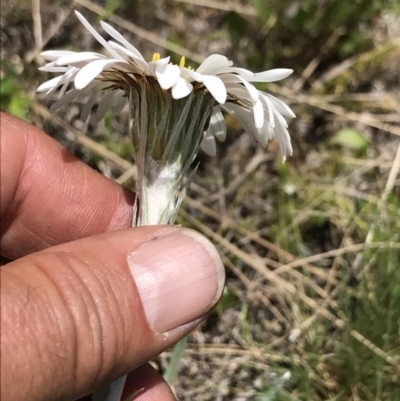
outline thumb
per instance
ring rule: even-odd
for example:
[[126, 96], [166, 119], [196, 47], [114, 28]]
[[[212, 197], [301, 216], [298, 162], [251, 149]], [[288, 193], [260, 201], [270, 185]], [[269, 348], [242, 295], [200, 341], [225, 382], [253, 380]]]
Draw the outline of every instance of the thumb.
[[12, 401], [21, 399], [44, 400], [74, 399], [90, 392], [101, 384], [108, 382], [138, 367], [176, 342], [191, 330], [219, 299], [224, 285], [224, 271], [222, 263], [213, 245], [198, 233], [188, 229], [152, 226], [124, 230], [99, 235], [52, 247], [17, 260], [1, 267], [1, 316], [2, 322], [1, 399]]

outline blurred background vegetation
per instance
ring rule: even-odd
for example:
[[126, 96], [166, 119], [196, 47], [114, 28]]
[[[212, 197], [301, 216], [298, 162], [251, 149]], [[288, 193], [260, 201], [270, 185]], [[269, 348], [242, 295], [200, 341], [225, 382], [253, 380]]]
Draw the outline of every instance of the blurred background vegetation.
[[4, 0], [1, 4], [1, 54], [0, 109], [30, 121], [46, 131], [92, 167], [129, 188], [135, 187], [130, 145], [126, 130], [126, 115], [110, 116], [97, 124], [94, 118], [83, 124], [77, 104], [53, 114], [49, 109], [52, 100], [37, 101], [34, 88], [50, 77], [36, 70], [44, 63], [39, 54], [42, 49], [102, 50], [79, 23], [71, 11], [78, 8], [97, 28], [100, 19], [108, 20], [149, 59], [154, 51], [170, 55], [176, 63], [183, 54], [193, 67], [211, 53], [223, 53], [240, 66], [259, 71], [279, 67], [295, 69], [293, 75], [282, 83], [259, 86], [287, 101], [298, 116], [290, 126], [295, 155], [282, 165], [274, 142], [262, 150], [247, 136], [233, 118], [226, 119], [230, 133], [213, 160], [199, 154], [200, 167], [178, 221], [204, 233], [218, 246], [227, 269], [227, 288], [217, 308], [197, 330], [171, 352], [163, 354], [153, 363], [164, 373], [180, 400], [209, 400], [400, 401], [400, 161], [400, 4], [398, 0], [106, 0], [93, 2], [88, 0]]

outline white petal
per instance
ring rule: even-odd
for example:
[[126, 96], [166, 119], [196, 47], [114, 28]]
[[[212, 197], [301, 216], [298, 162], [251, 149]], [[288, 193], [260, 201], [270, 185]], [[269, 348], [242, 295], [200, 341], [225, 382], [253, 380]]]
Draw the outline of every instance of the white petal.
[[[251, 102], [251, 106], [252, 108], [255, 127], [257, 129], [262, 127], [264, 123], [264, 110], [263, 105], [260, 99], [255, 100], [251, 98], [249, 91], [241, 85], [235, 84], [227, 84], [227, 90], [229, 94], [242, 100], [247, 100], [245, 101]], [[250, 105], [248, 107], [242, 106], [246, 109], [249, 109]]]
[[82, 95], [82, 94], [79, 90], [73, 89], [72, 89], [65, 95], [52, 105], [50, 109], [52, 110], [56, 110], [75, 100], [78, 96]]
[[262, 127], [264, 124], [264, 111], [262, 103], [260, 100], [258, 100], [253, 104], [253, 108], [254, 122], [256, 128], [262, 128]]
[[288, 127], [287, 121], [285, 119], [274, 107], [273, 112], [278, 124], [279, 123], [282, 126], [286, 128]]
[[282, 162], [285, 162], [287, 154], [288, 155], [292, 155], [293, 151], [289, 134], [286, 128], [283, 127], [278, 124], [275, 129], [275, 135], [279, 145], [281, 156], [282, 154]]
[[95, 30], [83, 16], [82, 14], [77, 11], [75, 11], [76, 16], [85, 27], [94, 37], [105, 49], [107, 49], [112, 56], [117, 59], [121, 59], [121, 56], [110, 47], [105, 39]]
[[138, 58], [134, 53], [120, 45], [119, 44], [112, 41], [108, 41], [109, 45], [115, 50], [119, 53], [125, 55], [129, 57], [143, 70], [147, 73], [149, 72], [148, 63], [141, 58]]
[[268, 112], [268, 121], [271, 127], [274, 128], [275, 126], [275, 122], [273, 110], [274, 107], [270, 100], [268, 98], [263, 92], [260, 92], [260, 98], [264, 105], [264, 110], [267, 110]]
[[46, 65], [42, 67], [39, 68], [44, 68], [55, 67], [56, 65], [56, 61], [53, 61], [46, 63]]
[[110, 110], [114, 104], [113, 99], [114, 101], [114, 96], [116, 95], [116, 91], [114, 90], [112, 91], [106, 92], [106, 94], [104, 95], [99, 103], [96, 114], [96, 120], [99, 121], [104, 117], [106, 113]]
[[69, 67], [58, 67], [48, 66], [50, 67], [45, 66], [43, 67], [38, 68], [38, 70], [46, 72], [65, 72], [67, 71]]
[[240, 83], [242, 82], [239, 77], [239, 76], [234, 74], [228, 73], [230, 74], [223, 74], [218, 76], [225, 84]]
[[274, 128], [271, 127], [270, 124], [266, 123], [263, 128], [264, 128], [266, 138], [269, 140], [271, 140], [275, 138], [275, 135]]
[[195, 71], [189, 70], [184, 71], [187, 72], [190, 76], [191, 78], [197, 82], [199, 82], [203, 83], [205, 78], [205, 76]]
[[185, 79], [190, 81], [191, 79], [191, 77], [190, 70], [189, 70], [185, 67], [180, 67], [180, 72], [181, 70], [180, 76]]
[[296, 116], [290, 108], [290, 107], [285, 104], [284, 102], [277, 98], [267, 93], [263, 93], [271, 102], [278, 112], [284, 116], [291, 118], [295, 118]]
[[63, 57], [69, 55], [76, 54], [76, 52], [72, 51], [52, 50], [50, 51], [45, 51], [40, 53], [41, 56], [46, 60], [50, 61], [54, 61], [61, 57]]
[[64, 77], [62, 81], [63, 85], [59, 93], [59, 97], [65, 96], [64, 95], [65, 93], [71, 81], [72, 81], [76, 74], [78, 70], [75, 68], [71, 68], [69, 71], [64, 74]]
[[175, 84], [172, 88], [171, 92], [174, 99], [179, 99], [183, 98], [187, 96], [192, 92], [193, 88], [192, 84], [180, 77], [179, 77], [176, 83]]
[[259, 98], [259, 91], [251, 84], [246, 80], [240, 76], [239, 75], [229, 74], [225, 74], [218, 77], [226, 84], [231, 83], [239, 83], [243, 84], [246, 89], [249, 93], [251, 98], [253, 101], [257, 101]]
[[97, 100], [97, 98], [99, 94], [98, 91], [90, 96], [88, 100], [82, 109], [81, 115], [81, 119], [82, 121], [86, 121], [88, 118], [93, 107]]
[[148, 65], [149, 71], [149, 75], [154, 76], [156, 76], [156, 72], [157, 64], [156, 62], [149, 62]]
[[280, 151], [282, 155], [282, 161], [284, 162], [286, 158], [286, 155], [291, 155], [293, 151], [289, 134], [287, 129], [287, 125], [286, 121], [280, 113], [274, 108], [273, 111], [276, 118], [276, 125], [274, 129], [274, 133], [279, 145]]
[[138, 58], [135, 54], [119, 44], [119, 43], [109, 40], [108, 43], [112, 49], [116, 51], [120, 54], [119, 55], [123, 57], [125, 61], [129, 59], [137, 60]]
[[259, 93], [257, 89], [251, 84], [246, 80], [239, 76], [238, 77], [248, 91], [253, 101], [255, 101], [259, 100]]
[[205, 75], [207, 76], [204, 76], [204, 84], [214, 98], [218, 103], [223, 104], [226, 102], [227, 96], [227, 91], [225, 86], [221, 79], [218, 77], [209, 75]]
[[252, 100], [247, 90], [244, 86], [236, 84], [226, 84], [226, 88], [228, 93], [240, 99], [247, 100], [245, 101], [252, 102]]
[[292, 74], [294, 70], [288, 69], [275, 69], [267, 71], [257, 73], [253, 73], [252, 71], [241, 68], [233, 67], [227, 68], [222, 68], [218, 70], [218, 75], [225, 74], [230, 74], [234, 73], [241, 77], [250, 82], [274, 82], [285, 78]]
[[114, 104], [112, 107], [112, 113], [116, 114], [116, 115], [120, 113], [124, 109], [128, 102], [128, 100], [125, 94], [122, 90], [119, 90], [118, 93], [114, 99]]
[[59, 66], [72, 65], [79, 62], [86, 61], [90, 62], [94, 60], [101, 59], [106, 59], [106, 57], [100, 54], [91, 52], [79, 52], [81, 53], [77, 53], [69, 55], [64, 56], [57, 59], [56, 64]]
[[232, 65], [232, 62], [225, 57], [225, 56], [217, 54], [213, 54], [206, 58], [201, 64], [196, 71], [201, 74], [206, 74], [208, 75], [215, 74], [215, 71], [219, 69], [228, 67]]
[[[159, 67], [161, 68], [169, 63], [170, 58], [168, 55], [168, 57], [161, 59], [157, 61], [150, 61], [148, 64], [150, 75], [155, 76], [156, 76], [156, 71]], [[180, 68], [179, 66], [178, 68]]]
[[244, 78], [251, 82], [273, 82], [281, 80], [288, 77], [289, 76], [293, 73], [293, 69], [272, 69], [272, 70], [256, 73], [252, 76], [250, 75], [248, 79], [246, 76]]
[[259, 129], [259, 137], [258, 139], [262, 146], [264, 147], [267, 145], [268, 141], [273, 139], [275, 136], [275, 134], [273, 130], [268, 122], [265, 122], [265, 123], [261, 129]]
[[208, 156], [213, 157], [216, 155], [216, 144], [214, 135], [210, 134], [207, 132], [200, 146], [201, 146], [201, 148]]
[[220, 107], [237, 118], [241, 124], [243, 128], [249, 135], [254, 137], [256, 140], [261, 141], [259, 130], [255, 128], [254, 122], [254, 118], [250, 110], [244, 108], [236, 104], [231, 103], [227, 103]]
[[59, 82], [61, 81], [64, 76], [65, 75], [61, 75], [47, 81], [43, 83], [38, 87], [36, 91], [39, 92], [45, 92], [59, 86]]
[[103, 71], [107, 68], [117, 63], [120, 63], [120, 60], [108, 59], [106, 60], [97, 60], [90, 63], [83, 67], [78, 73], [75, 78], [75, 85], [76, 89], [83, 89], [99, 75]]
[[230, 67], [223, 66], [225, 67], [221, 67], [216, 70], [215, 75], [232, 74], [240, 75], [241, 76], [246, 77], [250, 75], [252, 76], [256, 75], [251, 71], [246, 69], [235, 67], [228, 66]]
[[225, 140], [226, 136], [226, 126], [225, 122], [224, 117], [218, 106], [215, 106], [213, 109], [209, 124], [209, 127], [207, 131], [208, 134], [211, 134], [216, 137], [219, 141], [223, 142]]
[[155, 73], [158, 81], [162, 89], [170, 89], [177, 81], [180, 75], [180, 70], [179, 66], [175, 65], [165, 64], [157, 64]]
[[168, 57], [162, 58], [159, 60], [154, 63], [161, 64], [168, 64], [170, 61], [170, 56], [166, 56]]
[[230, 73], [236, 73], [237, 75], [244, 76], [249, 75], [253, 76], [255, 75], [252, 71], [242, 68], [236, 67], [232, 67], [228, 69]]
[[100, 23], [103, 29], [112, 37], [116, 40], [123, 44], [126, 48], [127, 49], [135, 54], [137, 58], [142, 59], [140, 60], [145, 61], [141, 53], [132, 45], [117, 31], [110, 25], [106, 22], [100, 21]]
[[269, 125], [270, 124], [266, 123], [260, 129], [256, 129], [254, 133], [255, 139], [260, 143], [262, 147], [266, 147], [267, 144], [269, 139], [270, 139], [269, 134], [270, 133], [269, 129]]

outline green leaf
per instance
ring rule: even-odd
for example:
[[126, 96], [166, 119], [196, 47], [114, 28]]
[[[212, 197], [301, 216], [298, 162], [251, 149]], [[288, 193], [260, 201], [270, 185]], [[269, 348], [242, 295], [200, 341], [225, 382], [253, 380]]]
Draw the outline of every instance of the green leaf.
[[215, 309], [217, 313], [218, 313], [222, 314], [225, 310], [232, 307], [236, 304], [237, 300], [235, 293], [228, 288], [226, 288], [222, 296]]
[[13, 83], [11, 79], [6, 78], [1, 80], [0, 81], [0, 96], [4, 96], [12, 94], [13, 90]]
[[351, 149], [360, 150], [364, 150], [369, 146], [369, 141], [364, 137], [363, 133], [353, 128], [346, 128], [341, 130], [332, 138], [330, 142], [334, 144], [340, 145]]
[[8, 109], [7, 111], [11, 114], [19, 117], [25, 119], [30, 105], [31, 103], [31, 97], [27, 96], [21, 94], [20, 97], [14, 96], [11, 99], [8, 105]]
[[173, 348], [168, 365], [167, 366], [165, 372], [163, 376], [165, 380], [168, 384], [172, 384], [178, 373], [180, 367], [180, 363], [188, 343], [188, 336], [186, 336], [178, 342]]

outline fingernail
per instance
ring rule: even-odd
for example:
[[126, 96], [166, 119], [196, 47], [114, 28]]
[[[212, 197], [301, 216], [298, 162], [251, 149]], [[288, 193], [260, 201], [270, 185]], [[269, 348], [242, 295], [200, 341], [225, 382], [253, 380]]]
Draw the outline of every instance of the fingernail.
[[158, 333], [163, 333], [196, 320], [210, 310], [218, 300], [222, 293], [225, 277], [225, 271], [219, 255], [213, 244], [195, 231], [187, 229], [181, 229], [171, 234], [158, 238], [145, 244], [133, 252], [128, 259], [129, 268], [133, 276], [140, 295], [146, 317], [152, 329]]

